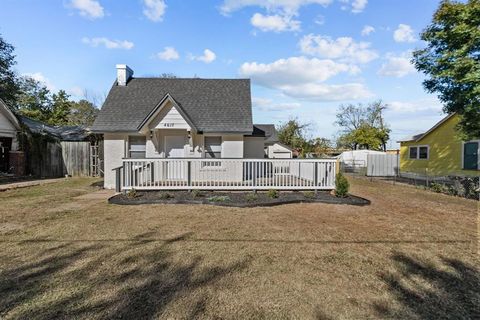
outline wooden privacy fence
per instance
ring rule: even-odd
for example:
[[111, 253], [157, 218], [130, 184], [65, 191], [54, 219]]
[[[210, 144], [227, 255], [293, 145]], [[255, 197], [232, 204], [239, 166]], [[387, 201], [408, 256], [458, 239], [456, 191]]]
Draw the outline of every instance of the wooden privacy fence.
[[289, 190], [330, 190], [335, 188], [335, 178], [337, 166], [336, 160], [330, 159], [200, 159], [183, 159], [124, 159], [122, 167], [116, 168], [117, 190], [183, 190], [196, 189], [219, 190], [266, 190], [270, 189]]

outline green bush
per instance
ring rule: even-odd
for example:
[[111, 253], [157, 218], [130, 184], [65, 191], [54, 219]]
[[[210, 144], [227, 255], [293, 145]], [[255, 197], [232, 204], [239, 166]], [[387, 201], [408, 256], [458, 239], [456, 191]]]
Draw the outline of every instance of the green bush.
[[430, 190], [434, 192], [439, 193], [445, 192], [445, 191], [444, 187], [441, 184], [433, 182], [430, 185]]
[[277, 190], [271, 189], [272, 190], [268, 190], [267, 195], [268, 197], [272, 198], [272, 199], [280, 197], [279, 196], [279, 192]]
[[163, 200], [167, 200], [173, 198], [174, 196], [167, 192], [162, 192], [159, 197], [159, 198]]
[[138, 195], [136, 190], [135, 189], [132, 189], [128, 190], [126, 194], [128, 198], [136, 198]]
[[349, 191], [349, 187], [350, 187], [349, 183], [345, 176], [341, 173], [338, 173], [336, 176], [335, 187], [335, 195], [338, 197], [347, 197]]
[[256, 194], [252, 193], [248, 193], [246, 196], [246, 200], [249, 202], [253, 202], [257, 200], [258, 198], [258, 196]]
[[200, 190], [196, 189], [195, 189], [191, 191], [191, 194], [193, 198], [196, 198], [200, 196], [201, 194]]
[[303, 192], [304, 197], [308, 199], [312, 199], [315, 198], [315, 193], [312, 191], [307, 191]]
[[208, 201], [213, 202], [225, 202], [230, 201], [230, 197], [226, 196], [214, 196], [207, 198]]

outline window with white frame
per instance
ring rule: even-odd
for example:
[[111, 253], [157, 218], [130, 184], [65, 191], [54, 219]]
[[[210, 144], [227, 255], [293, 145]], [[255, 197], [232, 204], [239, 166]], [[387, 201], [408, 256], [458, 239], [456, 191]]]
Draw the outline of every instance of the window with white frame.
[[144, 136], [129, 136], [129, 158], [137, 159], [141, 159], [146, 158], [146, 137]]
[[424, 159], [429, 159], [429, 146], [410, 146], [409, 149], [409, 159], [421, 159], [426, 160]]
[[[208, 159], [220, 159], [221, 157], [222, 145], [222, 137], [218, 136], [207, 136], [205, 137], [204, 138], [204, 157]], [[204, 161], [201, 166], [212, 166], [217, 167], [221, 166], [221, 162], [219, 161]]]
[[480, 149], [480, 140], [478, 141], [473, 141], [465, 142], [463, 145], [463, 169], [468, 170], [479, 170], [480, 168], [480, 161], [479, 157]]

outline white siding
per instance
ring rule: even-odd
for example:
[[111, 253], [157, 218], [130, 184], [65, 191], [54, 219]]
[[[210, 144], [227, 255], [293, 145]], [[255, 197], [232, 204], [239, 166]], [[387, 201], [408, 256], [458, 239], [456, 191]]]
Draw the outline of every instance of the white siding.
[[2, 137], [6, 137], [13, 138], [12, 141], [12, 150], [15, 151], [18, 149], [17, 132], [16, 128], [15, 127], [5, 115], [1, 112], [0, 113], [0, 136]]
[[155, 117], [150, 123], [149, 126], [150, 129], [183, 129], [190, 130], [191, 128], [175, 107], [169, 102], [158, 112], [158, 113]]
[[244, 139], [243, 135], [225, 135], [223, 136], [222, 137], [222, 158], [243, 158], [244, 152]]
[[281, 144], [276, 143], [274, 144], [269, 146], [268, 149], [268, 158], [292, 158], [292, 151]]
[[264, 150], [264, 143], [265, 139], [262, 137], [245, 137], [244, 140], [244, 158], [251, 159], [260, 159], [264, 158], [265, 153]]
[[125, 151], [128, 135], [126, 134], [115, 134], [106, 133], [104, 136], [104, 187], [107, 189], [115, 189], [115, 173], [112, 169], [122, 166], [122, 160], [126, 155]]

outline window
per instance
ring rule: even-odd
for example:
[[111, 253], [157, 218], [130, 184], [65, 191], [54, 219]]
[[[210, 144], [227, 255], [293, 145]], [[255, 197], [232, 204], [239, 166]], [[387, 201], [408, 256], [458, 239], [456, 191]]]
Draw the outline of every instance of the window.
[[426, 146], [422, 146], [424, 147], [419, 147], [419, 153], [418, 151], [419, 157], [419, 159], [428, 159], [428, 147]]
[[472, 141], [474, 142], [470, 142], [464, 143], [463, 152], [463, 168], [466, 170], [479, 170], [479, 155], [480, 141]]
[[424, 160], [429, 159], [429, 146], [412, 146], [410, 147], [409, 148], [409, 159], [422, 159]]
[[412, 159], [417, 159], [417, 155], [418, 149], [417, 147], [410, 147], [409, 150], [409, 158]]
[[[205, 158], [216, 159], [222, 158], [221, 157], [222, 142], [222, 138], [220, 137], [204, 137], [205, 154]], [[202, 167], [220, 167], [222, 162], [218, 161], [202, 161]]]
[[129, 136], [129, 157], [132, 158], [137, 159], [141, 159], [146, 158], [146, 137], [144, 136]]

